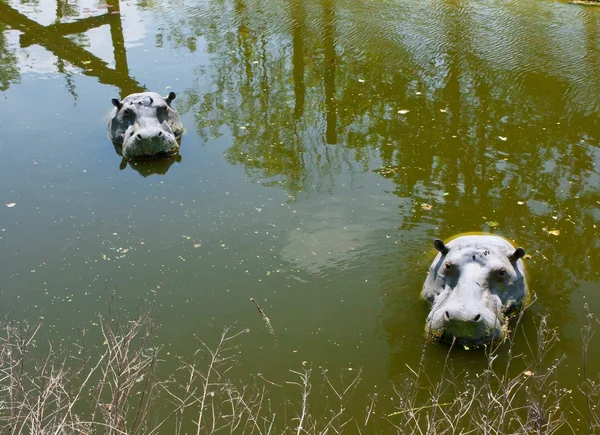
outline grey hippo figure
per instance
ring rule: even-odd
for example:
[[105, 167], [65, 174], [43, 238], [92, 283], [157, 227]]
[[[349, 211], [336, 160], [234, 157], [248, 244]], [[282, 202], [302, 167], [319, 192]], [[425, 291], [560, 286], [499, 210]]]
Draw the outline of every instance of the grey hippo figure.
[[508, 315], [521, 309], [529, 294], [525, 276], [525, 271], [522, 259], [525, 255], [524, 249], [520, 247], [516, 248], [501, 236], [487, 235], [465, 235], [459, 236], [446, 243], [439, 239], [434, 240], [434, 246], [438, 253], [433, 261], [422, 290], [422, 296], [433, 305], [427, 318], [426, 335], [436, 340], [465, 346], [472, 345], [477, 346], [505, 338]]
[[109, 137], [117, 149], [125, 158], [133, 160], [155, 158], [176, 154], [179, 150], [180, 146], [179, 142], [184, 130], [178, 114], [171, 106], [172, 101], [176, 98], [176, 94], [171, 92], [165, 97], [153, 92], [145, 92], [130, 94], [122, 100], [112, 99], [113, 108], [109, 116], [108, 127]]

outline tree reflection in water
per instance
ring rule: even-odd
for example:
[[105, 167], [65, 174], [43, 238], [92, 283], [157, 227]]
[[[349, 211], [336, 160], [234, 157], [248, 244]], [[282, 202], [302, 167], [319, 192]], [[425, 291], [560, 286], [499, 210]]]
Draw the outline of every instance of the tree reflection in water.
[[[267, 5], [259, 1], [236, 0], [211, 3], [192, 12], [192, 17], [167, 36], [175, 46], [186, 47], [191, 38], [203, 37], [214, 62], [207, 71], [211, 91], [201, 94], [193, 88], [186, 91], [184, 111], [193, 111], [198, 132], [206, 139], [221, 136], [224, 127], [231, 132], [232, 142], [225, 155], [230, 163], [244, 166], [250, 179], [286, 189], [292, 197], [334, 187], [337, 174], [372, 171], [395, 183], [394, 195], [408, 200], [411, 205], [400, 210], [402, 234], [418, 231], [422, 250], [430, 247], [426, 240], [467, 231], [497, 231], [526, 247], [531, 256], [531, 278], [540, 297], [539, 310], [552, 312], [553, 322], [562, 323], [572, 316], [569, 304], [545, 303], [549, 298], [566, 298], [584, 280], [596, 280], [600, 259], [594, 252], [598, 249], [598, 147], [597, 101], [590, 97], [600, 78], [591, 75], [599, 66], [596, 48], [581, 62], [561, 45], [560, 26], [537, 26], [533, 12], [523, 13], [512, 3], [493, 12], [505, 21], [494, 21], [474, 4], [445, 2], [423, 13], [417, 5], [373, 5], [362, 2], [341, 3], [330, 0], [290, 1]], [[414, 263], [412, 250], [401, 248], [391, 282], [411, 273]], [[587, 18], [584, 35], [589, 44], [598, 39], [598, 28]], [[564, 73], [564, 65], [575, 63], [577, 74]]]

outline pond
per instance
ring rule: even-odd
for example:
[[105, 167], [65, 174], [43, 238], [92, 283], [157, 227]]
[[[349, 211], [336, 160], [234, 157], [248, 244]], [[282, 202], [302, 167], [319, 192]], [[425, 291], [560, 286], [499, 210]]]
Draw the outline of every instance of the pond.
[[[532, 330], [542, 314], [559, 331], [553, 354], [566, 354], [560, 377], [574, 391], [571, 403], [581, 406], [581, 329], [589, 311], [600, 312], [600, 73], [600, 8], [546, 1], [463, 1], [212, 0], [203, 2], [155, 1], [9, 0], [0, 3], [0, 117], [5, 120], [0, 139], [0, 315], [43, 322], [47, 336], [73, 342], [82, 327], [93, 330], [112, 290], [125, 310], [151, 304], [166, 355], [192, 356], [197, 337], [213, 337], [228, 324], [251, 331], [241, 342], [242, 362], [237, 376], [279, 376], [279, 354], [285, 368], [326, 367], [333, 373], [362, 368], [361, 395], [380, 387], [382, 396], [391, 394], [389, 385], [420, 363], [427, 306], [418, 296], [433, 254], [432, 240], [470, 231], [494, 232], [515, 241], [528, 252], [529, 285], [538, 299], [526, 313], [524, 327]], [[123, 161], [107, 139], [106, 120], [112, 98], [147, 89], [164, 94], [177, 92], [174, 103], [186, 128], [178, 158], [140, 164]], [[473, 370], [485, 363], [480, 353], [460, 351], [452, 356], [460, 370]], [[435, 345], [426, 356], [432, 373], [446, 358], [447, 347]], [[272, 336], [250, 298], [254, 298], [269, 318], [277, 338], [277, 350]], [[600, 371], [598, 346], [587, 355], [590, 374]]]

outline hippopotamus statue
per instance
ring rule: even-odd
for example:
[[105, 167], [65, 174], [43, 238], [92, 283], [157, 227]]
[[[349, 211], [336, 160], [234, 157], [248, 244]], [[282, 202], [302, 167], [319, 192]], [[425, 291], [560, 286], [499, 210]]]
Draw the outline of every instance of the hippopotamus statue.
[[171, 155], [178, 152], [180, 147], [179, 142], [184, 129], [177, 112], [171, 107], [171, 103], [176, 97], [175, 93], [171, 92], [165, 97], [153, 92], [145, 92], [130, 94], [122, 100], [112, 99], [114, 107], [109, 116], [108, 129], [109, 136], [115, 147], [119, 148], [123, 157], [134, 160], [136, 159], [153, 158]]
[[503, 238], [493, 235], [466, 235], [455, 238], [446, 244], [442, 240], [436, 239], [433, 245], [438, 252], [431, 266], [421, 295], [433, 305], [427, 319], [426, 332], [429, 337], [446, 342], [453, 342], [460, 345], [479, 345], [503, 339], [506, 333], [507, 316], [521, 308], [528, 295], [524, 266], [521, 259], [525, 254], [524, 248], [516, 248]]

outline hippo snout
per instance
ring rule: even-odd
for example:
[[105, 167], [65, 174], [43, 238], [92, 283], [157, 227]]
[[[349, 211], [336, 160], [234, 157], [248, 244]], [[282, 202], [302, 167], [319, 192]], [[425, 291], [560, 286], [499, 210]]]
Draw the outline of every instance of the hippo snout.
[[143, 127], [131, 126], [126, 135], [122, 148], [122, 153], [124, 157], [137, 159], [142, 158], [148, 158], [172, 154], [179, 151], [179, 145], [175, 137], [168, 129], [161, 125]]
[[504, 316], [500, 313], [494, 313], [487, 307], [483, 305], [467, 306], [460, 304], [452, 304], [450, 305], [441, 307], [430, 315], [427, 327], [429, 335], [434, 336], [441, 341], [450, 342], [454, 342], [459, 345], [468, 344], [479, 344], [503, 338], [503, 327]]
[[478, 310], [472, 310], [464, 311], [456, 307], [448, 308], [444, 311], [444, 318], [449, 322], [480, 322], [482, 319], [482, 317]]

